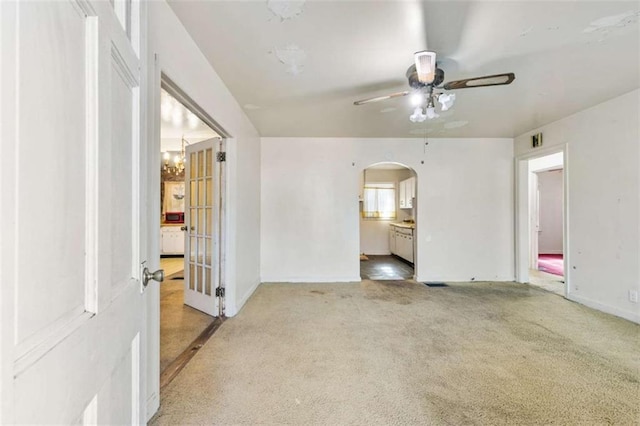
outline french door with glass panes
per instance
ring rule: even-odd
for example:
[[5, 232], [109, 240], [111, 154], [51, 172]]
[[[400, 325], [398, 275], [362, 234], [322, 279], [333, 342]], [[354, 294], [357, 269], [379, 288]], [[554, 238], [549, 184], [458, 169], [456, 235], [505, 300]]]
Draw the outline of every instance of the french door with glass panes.
[[218, 153], [222, 151], [222, 141], [216, 138], [186, 146], [185, 195], [185, 218], [186, 236], [185, 240], [184, 299], [185, 304], [213, 316], [220, 316], [222, 292], [215, 290], [221, 287], [221, 240], [223, 166], [224, 162], [218, 161]]

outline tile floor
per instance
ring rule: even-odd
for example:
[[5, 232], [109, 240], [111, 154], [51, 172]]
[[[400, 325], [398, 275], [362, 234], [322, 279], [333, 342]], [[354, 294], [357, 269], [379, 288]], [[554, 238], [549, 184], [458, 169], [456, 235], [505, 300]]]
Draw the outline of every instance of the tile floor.
[[413, 279], [414, 272], [414, 268], [409, 264], [392, 255], [367, 255], [369, 260], [364, 260], [360, 262], [360, 271], [362, 279], [377, 280], [400, 280]]

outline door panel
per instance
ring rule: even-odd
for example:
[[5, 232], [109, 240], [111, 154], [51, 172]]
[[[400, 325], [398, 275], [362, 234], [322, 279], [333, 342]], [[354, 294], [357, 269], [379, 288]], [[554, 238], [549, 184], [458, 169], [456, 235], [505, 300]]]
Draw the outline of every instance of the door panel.
[[[126, 77], [131, 71], [112, 58], [111, 110], [112, 132], [111, 155], [113, 170], [111, 177], [111, 188], [118, 188], [112, 194], [111, 205], [117, 206], [117, 210], [126, 213], [133, 212], [133, 184], [132, 165], [131, 161], [121, 161], [125, 159], [131, 159], [133, 154], [131, 141], [133, 133], [133, 91], [135, 82]], [[118, 249], [111, 252], [111, 263], [112, 285], [116, 288], [126, 285], [131, 278], [133, 267], [133, 257], [131, 241], [133, 233], [131, 218], [128, 214], [121, 215], [114, 215], [111, 219], [111, 229], [112, 247]]]
[[187, 146], [186, 151], [188, 160], [186, 166], [186, 172], [187, 180], [185, 198], [187, 209], [185, 220], [187, 226], [185, 266], [185, 292], [184, 296], [185, 304], [213, 316], [219, 316], [219, 302], [214, 290], [219, 286], [220, 250], [221, 163], [214, 161], [216, 153], [220, 150], [220, 142], [212, 139]]
[[[0, 182], [3, 196], [0, 200], [0, 331], [0, 424], [24, 423], [39, 424], [68, 424], [87, 418], [99, 423], [141, 423], [140, 348], [144, 320], [139, 268], [140, 256], [140, 141], [139, 77], [140, 60], [113, 8], [123, 2], [68, 0], [32, 2], [0, 2], [0, 26], [3, 57], [0, 83], [2, 118], [0, 144]], [[130, 19], [132, 9], [141, 17], [138, 2], [125, 1], [126, 28], [136, 33], [140, 23]]]
[[[46, 7], [23, 5], [32, 15], [31, 19], [21, 21], [19, 30], [20, 50], [30, 52], [20, 58], [20, 78], [16, 85], [21, 98], [17, 106], [21, 117], [37, 117], [38, 125], [26, 119], [18, 124], [20, 141], [17, 154], [18, 170], [33, 177], [20, 180], [16, 203], [20, 211], [17, 222], [17, 279], [22, 283], [17, 289], [17, 309], [16, 340], [21, 345], [19, 352], [30, 346], [28, 339], [38, 338], [37, 333], [55, 321], [81, 313], [84, 309], [85, 271], [84, 267], [85, 163], [77, 160], [78, 155], [83, 156], [85, 148], [85, 54], [85, 16], [68, 5], [50, 5]], [[32, 275], [34, 265], [47, 272], [47, 280], [64, 281], [65, 285], [55, 292], [41, 291], [47, 282], [42, 278], [26, 279]], [[52, 213], [48, 221], [42, 220], [44, 210]], [[65, 203], [66, 209], [49, 209], [60, 203]], [[41, 32], [52, 35], [46, 38], [36, 37]], [[65, 144], [45, 143], [65, 139]], [[62, 99], [67, 108], [58, 107]], [[42, 245], [42, 241], [51, 241], [51, 245]], [[67, 117], [80, 117], [71, 122]], [[42, 70], [49, 70], [45, 79]], [[59, 26], [61, 20], [69, 25]]]

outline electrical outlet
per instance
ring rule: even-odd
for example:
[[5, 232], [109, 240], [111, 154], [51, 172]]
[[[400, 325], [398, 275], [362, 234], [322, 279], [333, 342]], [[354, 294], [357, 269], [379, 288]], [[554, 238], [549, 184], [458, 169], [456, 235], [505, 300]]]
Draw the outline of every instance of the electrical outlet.
[[633, 303], [638, 303], [638, 291], [636, 290], [629, 290], [629, 301]]

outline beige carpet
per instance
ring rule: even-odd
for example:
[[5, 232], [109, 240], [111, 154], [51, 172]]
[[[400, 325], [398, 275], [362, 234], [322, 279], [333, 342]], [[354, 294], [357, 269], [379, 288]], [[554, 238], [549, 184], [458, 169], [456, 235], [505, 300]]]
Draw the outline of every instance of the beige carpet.
[[160, 368], [161, 372], [190, 345], [201, 332], [212, 322], [214, 318], [184, 304], [183, 290], [184, 280], [173, 280], [168, 278], [160, 286], [161, 321], [160, 334]]
[[360, 284], [262, 284], [237, 317], [227, 320], [162, 395], [160, 411], [151, 424], [418, 425], [519, 424], [633, 425], [640, 419], [640, 326], [590, 309], [534, 287], [510, 283], [463, 283], [435, 289], [413, 282], [380, 282], [364, 281]]

